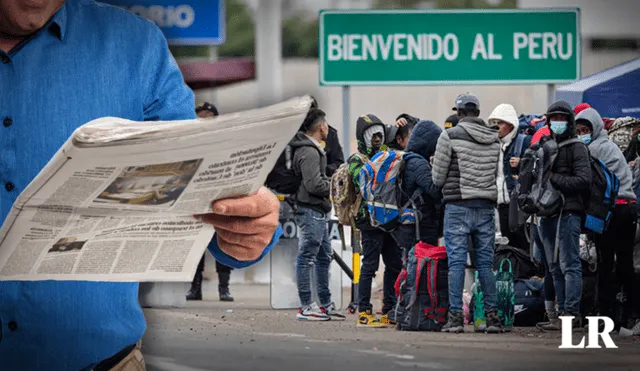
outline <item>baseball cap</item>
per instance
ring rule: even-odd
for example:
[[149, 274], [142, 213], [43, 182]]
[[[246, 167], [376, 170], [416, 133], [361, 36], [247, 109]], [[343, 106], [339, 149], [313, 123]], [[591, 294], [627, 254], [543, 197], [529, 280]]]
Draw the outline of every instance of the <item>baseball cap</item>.
[[478, 110], [480, 106], [479, 99], [474, 94], [468, 93], [462, 93], [464, 94], [459, 94], [456, 98], [455, 105], [452, 110], [462, 109], [466, 108], [468, 104], [472, 104], [475, 105]]
[[459, 116], [456, 114], [452, 115], [450, 115], [445, 121], [444, 125], [445, 129], [449, 129], [456, 126], [458, 124], [459, 120]]
[[208, 102], [203, 102], [197, 106], [196, 109], [196, 113], [203, 111], [207, 111], [211, 112], [215, 115], [217, 116], [218, 115], [218, 111], [216, 107], [212, 104]]

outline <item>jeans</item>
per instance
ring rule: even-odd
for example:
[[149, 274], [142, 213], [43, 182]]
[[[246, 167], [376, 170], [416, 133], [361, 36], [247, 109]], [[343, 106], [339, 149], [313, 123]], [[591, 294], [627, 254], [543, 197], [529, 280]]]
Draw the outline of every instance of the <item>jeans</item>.
[[632, 309], [639, 310], [637, 293], [640, 288], [635, 287], [635, 282], [633, 262], [635, 236], [636, 232], [636, 204], [621, 205], [616, 205], [613, 212], [609, 228], [601, 235], [595, 233], [594, 240], [598, 255], [598, 273], [597, 277], [599, 310], [601, 316], [613, 317], [613, 311], [614, 303], [618, 290], [614, 290], [614, 281], [623, 287], [627, 297], [627, 314]]
[[463, 304], [462, 299], [466, 265], [470, 236], [476, 251], [476, 266], [483, 293], [485, 310], [491, 311], [496, 309], [496, 287], [493, 266], [496, 227], [495, 222], [495, 207], [479, 207], [475, 208], [451, 204], [446, 206], [444, 226], [444, 235], [448, 258], [449, 272], [449, 297], [450, 311], [461, 313]]
[[534, 248], [537, 253], [539, 253], [539, 262], [543, 265], [544, 269], [544, 298], [546, 302], [555, 302], [555, 292], [553, 280], [546, 257], [544, 246], [540, 237], [538, 226], [533, 225], [531, 229], [531, 235], [534, 241]]
[[362, 240], [361, 242], [363, 255], [358, 294], [359, 301], [358, 305], [359, 311], [373, 310], [371, 302], [371, 291], [372, 281], [378, 268], [381, 254], [385, 267], [383, 285], [383, 302], [382, 313], [385, 314], [392, 310], [396, 303], [396, 298], [394, 285], [402, 268], [402, 253], [398, 243], [391, 234], [378, 229], [361, 231]]
[[[544, 254], [552, 276], [558, 304], [559, 311], [579, 315], [582, 290], [582, 267], [579, 254], [580, 248], [581, 216], [571, 213], [558, 216], [541, 218], [539, 228], [540, 236], [544, 246]], [[560, 229], [561, 233], [558, 240], [559, 258], [555, 259], [557, 224], [560, 223]]]
[[331, 295], [329, 287], [329, 269], [332, 256], [332, 249], [329, 237], [327, 219], [326, 215], [314, 210], [299, 206], [296, 215], [296, 223], [300, 229], [299, 242], [299, 246], [296, 269], [297, 285], [300, 302], [303, 307], [309, 306], [313, 302], [311, 289], [312, 279], [311, 272], [315, 265], [317, 289], [318, 297], [320, 301], [320, 306], [325, 307], [331, 304]]

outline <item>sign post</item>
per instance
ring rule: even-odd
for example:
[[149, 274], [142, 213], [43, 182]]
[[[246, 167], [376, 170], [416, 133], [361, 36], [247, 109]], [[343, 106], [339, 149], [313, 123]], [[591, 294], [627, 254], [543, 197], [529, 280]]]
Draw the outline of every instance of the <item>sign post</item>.
[[225, 30], [225, 0], [203, 0], [197, 1], [175, 0], [98, 0], [98, 1], [121, 7], [156, 23], [163, 32], [169, 45], [223, 45], [226, 39]]

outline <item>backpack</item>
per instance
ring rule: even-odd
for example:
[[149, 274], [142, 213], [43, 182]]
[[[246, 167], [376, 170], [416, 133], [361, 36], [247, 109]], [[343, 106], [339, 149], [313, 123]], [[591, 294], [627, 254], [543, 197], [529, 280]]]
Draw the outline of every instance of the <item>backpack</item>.
[[[345, 163], [341, 164], [331, 178], [330, 192], [335, 214], [340, 224], [352, 226], [358, 214], [359, 208], [362, 201], [362, 193], [357, 190], [354, 184], [350, 171], [349, 160]], [[357, 156], [361, 158], [363, 162], [367, 159], [362, 155], [357, 153], [352, 156]]]
[[[360, 179], [360, 191], [366, 203], [371, 225], [387, 232], [393, 231], [400, 224], [416, 223], [417, 211], [413, 200], [420, 195], [419, 189], [411, 196], [406, 204], [401, 206], [403, 192], [401, 188], [405, 163], [408, 159], [420, 157], [416, 154], [397, 151], [385, 151], [374, 155], [362, 168], [359, 175]], [[413, 205], [412, 210], [407, 207]]]
[[300, 187], [302, 180], [300, 176], [296, 175], [293, 169], [293, 161], [295, 149], [291, 145], [287, 145], [277, 161], [274, 167], [267, 177], [265, 184], [268, 188], [278, 193], [288, 195], [292, 195], [297, 193]]
[[494, 258], [493, 269], [499, 272], [502, 262], [509, 260], [511, 269], [515, 278], [526, 279], [533, 277], [536, 273], [536, 266], [532, 261], [528, 252], [508, 245], [499, 245], [494, 252]]
[[419, 242], [412, 248], [404, 258], [403, 268], [396, 281], [395, 288], [397, 299], [396, 307], [390, 313], [392, 319], [397, 323], [396, 329], [403, 331], [440, 331], [446, 321], [449, 303], [448, 290], [448, 266], [445, 246], [433, 246], [423, 242]]
[[544, 292], [544, 286], [542, 281], [531, 279], [520, 279], [516, 278], [514, 281], [514, 326], [523, 327], [531, 327], [544, 320], [545, 313]]
[[550, 173], [560, 148], [575, 143], [583, 143], [579, 138], [573, 138], [559, 144], [554, 140], [550, 139], [540, 144], [526, 150], [521, 160], [520, 169], [520, 180], [519, 184], [514, 191], [514, 195], [518, 201], [518, 205], [523, 212], [527, 214], [535, 214], [538, 216], [552, 216], [561, 211], [564, 203], [564, 198], [561, 192], [555, 189], [551, 183], [550, 178]]
[[585, 228], [601, 235], [607, 229], [611, 219], [612, 213], [616, 205], [617, 198], [620, 184], [618, 178], [612, 171], [607, 168], [606, 164], [602, 161], [590, 156], [591, 172], [592, 179], [590, 187], [588, 200], [585, 212]]

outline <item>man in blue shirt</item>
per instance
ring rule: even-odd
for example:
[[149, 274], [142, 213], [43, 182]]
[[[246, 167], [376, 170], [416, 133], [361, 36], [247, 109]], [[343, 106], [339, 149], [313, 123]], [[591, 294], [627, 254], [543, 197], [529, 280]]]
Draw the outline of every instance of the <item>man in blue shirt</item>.
[[[133, 120], [174, 120], [195, 118], [194, 96], [186, 85], [159, 29], [151, 23], [120, 9], [88, 0], [0, 0], [0, 165], [0, 221], [4, 221], [15, 200], [75, 129], [86, 122], [104, 116], [115, 116]], [[112, 368], [100, 363], [116, 355], [126, 355], [141, 338], [147, 325], [138, 302], [138, 284], [76, 281], [1, 281], [0, 289], [0, 370], [87, 370]], [[216, 260], [235, 268], [247, 267], [264, 257], [279, 236], [277, 198], [263, 188], [254, 196], [216, 202], [212, 206], [215, 213], [203, 216], [204, 221], [215, 226], [217, 233], [209, 248]]]

